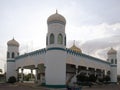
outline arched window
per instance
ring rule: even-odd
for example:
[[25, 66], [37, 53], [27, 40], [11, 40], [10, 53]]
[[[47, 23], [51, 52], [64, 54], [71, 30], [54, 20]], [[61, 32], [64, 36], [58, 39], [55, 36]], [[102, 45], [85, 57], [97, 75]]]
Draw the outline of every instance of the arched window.
[[15, 53], [13, 51], [12, 53], [12, 58], [14, 58], [15, 57]]
[[112, 65], [114, 62], [112, 58], [111, 61]]
[[117, 59], [115, 59], [115, 64], [117, 64]]
[[10, 54], [11, 53], [7, 52], [7, 58], [10, 58]]
[[50, 36], [50, 44], [54, 44], [54, 35], [53, 32]]
[[65, 47], [66, 45], [66, 37], [65, 35], [64, 42]]
[[58, 37], [58, 44], [63, 44], [63, 38], [62, 34], [59, 34]]
[[19, 57], [19, 52], [17, 54]]
[[48, 36], [46, 39], [46, 45], [48, 45]]

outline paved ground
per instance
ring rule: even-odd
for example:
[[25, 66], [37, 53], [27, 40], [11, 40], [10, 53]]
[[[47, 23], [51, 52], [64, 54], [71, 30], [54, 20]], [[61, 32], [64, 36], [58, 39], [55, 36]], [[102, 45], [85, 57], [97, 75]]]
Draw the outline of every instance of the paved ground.
[[[55, 89], [49, 89], [41, 87], [38, 87], [26, 86], [15, 84], [14, 85], [8, 84], [0, 84], [0, 90], [57, 90]], [[94, 86], [90, 88], [91, 87], [83, 87], [82, 90], [120, 90], [120, 85], [103, 85], [99, 86]], [[59, 90], [67, 90], [65, 89], [56, 89]]]
[[90, 88], [91, 87], [83, 87], [82, 90], [120, 90], [120, 85], [101, 85], [97, 86], [94, 86]]
[[39, 87], [26, 86], [14, 84], [13, 85], [11, 84], [0, 84], [0, 90], [48, 90], [50, 89], [40, 88], [42, 87], [37, 88]]

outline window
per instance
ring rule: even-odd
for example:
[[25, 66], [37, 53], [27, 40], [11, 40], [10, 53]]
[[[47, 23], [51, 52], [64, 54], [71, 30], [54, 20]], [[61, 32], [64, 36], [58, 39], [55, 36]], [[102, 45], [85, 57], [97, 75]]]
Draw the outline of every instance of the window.
[[114, 62], [112, 58], [111, 61], [112, 65]]
[[58, 37], [58, 44], [63, 44], [63, 38], [62, 34], [59, 34]]
[[15, 56], [14, 52], [12, 52], [12, 58], [16, 57]]
[[53, 32], [50, 36], [50, 44], [54, 44], [54, 35]]
[[46, 45], [48, 45], [48, 36], [46, 39]]
[[66, 37], [65, 35], [64, 42], [65, 47], [66, 45]]
[[7, 52], [7, 58], [10, 58], [10, 54], [11, 53]]
[[117, 64], [117, 59], [115, 59], [115, 64]]

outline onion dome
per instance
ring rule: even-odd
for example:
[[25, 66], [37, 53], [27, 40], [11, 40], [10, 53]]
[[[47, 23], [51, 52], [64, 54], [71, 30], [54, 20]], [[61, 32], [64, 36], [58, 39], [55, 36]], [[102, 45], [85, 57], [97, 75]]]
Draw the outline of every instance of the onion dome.
[[82, 53], [81, 49], [77, 47], [74, 45], [70, 48], [70, 49], [76, 52]]
[[74, 39], [74, 43], [73, 46], [69, 49], [74, 51], [77, 52], [82, 53], [82, 50], [75, 45], [75, 41]]
[[19, 47], [19, 43], [13, 38], [13, 39], [8, 41], [7, 44], [9, 46], [15, 46]]
[[108, 55], [112, 54], [116, 54], [118, 52], [112, 48], [108, 51], [107, 55], [108, 53]]
[[57, 10], [56, 9], [56, 13], [51, 15], [50, 17], [49, 15], [47, 22], [48, 24], [52, 22], [59, 22], [64, 24], [65, 25], [66, 24], [66, 20], [65, 19], [62, 15], [58, 14]]

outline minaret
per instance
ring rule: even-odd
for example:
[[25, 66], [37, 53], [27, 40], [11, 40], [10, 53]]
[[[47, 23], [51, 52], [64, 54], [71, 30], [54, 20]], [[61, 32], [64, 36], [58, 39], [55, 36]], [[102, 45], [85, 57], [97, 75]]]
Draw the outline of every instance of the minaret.
[[7, 42], [7, 47], [8, 45], [7, 52], [7, 65], [6, 78], [7, 82], [9, 78], [9, 77], [14, 76], [16, 77], [15, 62], [15, 56], [16, 58], [19, 54], [19, 44], [13, 37], [13, 39]]
[[54, 86], [65, 87], [66, 81], [66, 50], [65, 52], [66, 48], [66, 39], [65, 28], [66, 22], [65, 18], [56, 11], [56, 13], [48, 17], [47, 23], [48, 27], [48, 30], [46, 42], [46, 50], [47, 48], [45, 63], [45, 68], [46, 66], [45, 73], [46, 81], [46, 85], [52, 87], [50, 86]]
[[111, 70], [110, 71], [110, 75], [111, 81], [112, 83], [116, 83], [117, 81], [117, 51], [112, 48], [108, 51], [107, 56], [108, 54], [108, 62], [110, 62]]

